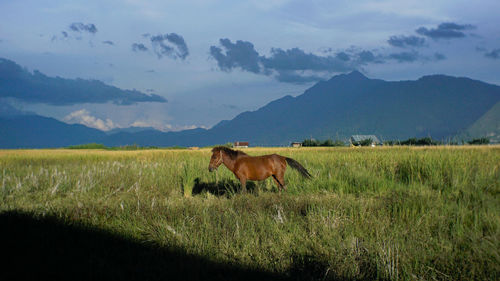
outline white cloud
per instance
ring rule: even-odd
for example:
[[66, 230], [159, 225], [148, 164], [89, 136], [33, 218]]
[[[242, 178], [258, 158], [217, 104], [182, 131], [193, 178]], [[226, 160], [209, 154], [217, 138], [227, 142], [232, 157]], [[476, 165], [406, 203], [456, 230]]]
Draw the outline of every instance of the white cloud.
[[130, 127], [151, 127], [161, 131], [170, 131], [172, 128], [173, 127], [169, 124], [165, 124], [159, 121], [147, 120], [148, 121], [141, 120], [137, 120], [130, 124]]
[[81, 109], [73, 112], [64, 117], [63, 120], [64, 121], [71, 124], [75, 124], [75, 123], [84, 125], [88, 127], [95, 128], [104, 131], [108, 131], [114, 128], [118, 127], [111, 119], [107, 118], [103, 120], [93, 116], [85, 109]]
[[207, 126], [187, 125], [173, 126], [173, 125], [159, 121], [151, 120], [138, 120], [136, 121], [135, 121], [128, 126], [133, 127], [151, 127], [157, 130], [164, 131], [162, 132], [173, 131], [178, 131], [190, 129], [203, 128], [207, 129]]
[[209, 127], [201, 125], [202, 126], [194, 125], [185, 125], [183, 126], [178, 126], [174, 127], [172, 131], [178, 131], [194, 129], [200, 128], [205, 129], [209, 129]]
[[118, 124], [107, 118], [104, 120], [91, 115], [89, 111], [85, 109], [81, 109], [72, 112], [61, 119], [65, 122], [72, 124], [80, 124], [84, 125], [88, 127], [95, 128], [104, 131], [108, 131], [116, 128], [137, 127], [150, 127], [163, 132], [187, 130], [188, 129], [203, 128], [208, 129], [208, 126], [190, 125], [174, 125], [164, 122], [160, 120], [146, 119], [138, 119], [132, 122], [127, 125], [123, 124]]

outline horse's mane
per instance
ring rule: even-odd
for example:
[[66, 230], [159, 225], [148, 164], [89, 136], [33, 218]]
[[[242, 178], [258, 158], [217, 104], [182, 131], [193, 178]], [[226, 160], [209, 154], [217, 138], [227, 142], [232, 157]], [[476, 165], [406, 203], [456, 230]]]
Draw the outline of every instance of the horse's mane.
[[212, 152], [217, 152], [222, 151], [230, 157], [230, 159], [234, 160], [240, 156], [244, 155], [248, 155], [247, 154], [243, 152], [238, 150], [234, 150], [230, 148], [222, 146], [217, 146], [212, 149]]

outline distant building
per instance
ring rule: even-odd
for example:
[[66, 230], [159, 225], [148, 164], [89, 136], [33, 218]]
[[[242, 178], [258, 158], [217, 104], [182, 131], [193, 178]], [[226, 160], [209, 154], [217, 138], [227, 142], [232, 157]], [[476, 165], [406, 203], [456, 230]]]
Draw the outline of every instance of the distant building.
[[371, 139], [371, 144], [372, 148], [374, 146], [380, 145], [382, 144], [379, 140], [375, 135], [352, 135], [350, 138], [350, 145], [352, 146], [356, 146], [360, 145], [360, 143], [365, 141]]
[[302, 147], [302, 142], [292, 142], [291, 145], [291, 147], [297, 147], [295, 148]]
[[239, 141], [235, 141], [234, 144], [234, 148], [248, 148], [249, 146], [249, 142]]

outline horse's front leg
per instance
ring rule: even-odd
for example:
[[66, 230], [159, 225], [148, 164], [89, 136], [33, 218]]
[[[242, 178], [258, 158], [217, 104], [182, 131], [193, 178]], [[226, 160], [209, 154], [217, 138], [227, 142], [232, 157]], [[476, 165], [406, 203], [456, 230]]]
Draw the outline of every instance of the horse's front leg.
[[233, 172], [236, 177], [240, 182], [241, 183], [241, 187], [242, 193], [246, 193], [247, 192], [246, 187], [246, 183], [248, 178], [246, 173], [240, 168], [242, 168], [241, 166], [234, 169]]
[[242, 191], [242, 193], [246, 193], [247, 192], [246, 185], [246, 180], [247, 182], [246, 178], [242, 178], [238, 179], [240, 180]]

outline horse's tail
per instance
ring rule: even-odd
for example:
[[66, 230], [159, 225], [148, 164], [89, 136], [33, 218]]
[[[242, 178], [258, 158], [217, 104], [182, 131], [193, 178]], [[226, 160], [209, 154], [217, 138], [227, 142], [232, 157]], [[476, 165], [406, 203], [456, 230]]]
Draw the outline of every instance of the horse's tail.
[[298, 162], [295, 160], [291, 158], [285, 157], [287, 164], [291, 167], [299, 172], [303, 177], [308, 178], [308, 179], [312, 177], [310, 173]]

